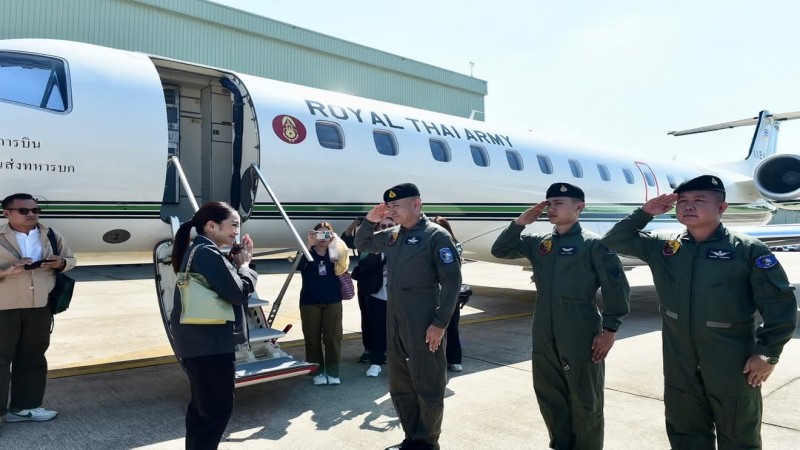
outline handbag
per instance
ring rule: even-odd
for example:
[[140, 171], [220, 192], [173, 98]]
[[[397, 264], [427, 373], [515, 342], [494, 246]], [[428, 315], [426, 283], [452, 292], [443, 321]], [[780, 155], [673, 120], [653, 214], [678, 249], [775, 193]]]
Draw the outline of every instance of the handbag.
[[[55, 280], [55, 285], [48, 295], [48, 304], [53, 315], [58, 314], [68, 309], [73, 295], [75, 280], [61, 272], [57, 272]], [[59, 254], [57, 242], [53, 230], [49, 228], [48, 233], [48, 237], [54, 254]]]
[[355, 290], [352, 279], [349, 273], [346, 271], [338, 276], [340, 283], [340, 293], [343, 300], [347, 300], [352, 299], [355, 295]]
[[203, 275], [189, 272], [195, 252], [199, 246], [195, 246], [191, 251], [185, 271], [177, 275], [177, 286], [180, 292], [181, 308], [180, 323], [191, 325], [221, 325], [229, 321], [235, 321], [232, 304], [226, 302], [211, 288]]

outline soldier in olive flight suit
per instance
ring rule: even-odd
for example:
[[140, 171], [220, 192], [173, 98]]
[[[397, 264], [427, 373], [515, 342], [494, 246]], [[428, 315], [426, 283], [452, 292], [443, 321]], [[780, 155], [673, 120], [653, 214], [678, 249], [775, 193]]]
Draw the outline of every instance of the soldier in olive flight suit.
[[[406, 183], [391, 188], [384, 193], [384, 202], [374, 207], [366, 216], [367, 223], [361, 226], [355, 236], [355, 244], [360, 252], [385, 253], [387, 260], [387, 360], [390, 394], [405, 433], [405, 441], [388, 449], [437, 449], [443, 415], [443, 400], [445, 392], [447, 364], [445, 354], [444, 334], [457, 302], [461, 282], [460, 261], [455, 244], [448, 232], [422, 215], [419, 189], [414, 184]], [[380, 222], [384, 217], [390, 217], [400, 226], [373, 234], [373, 224]]]
[[[665, 416], [667, 433], [673, 449], [714, 449], [715, 436], [720, 449], [761, 449], [760, 429], [762, 412], [761, 386], [772, 372], [784, 345], [793, 336], [797, 319], [796, 300], [783, 268], [767, 246], [756, 239], [728, 229], [720, 222], [726, 207], [724, 183], [716, 176], [704, 175], [682, 183], [672, 193], [655, 197], [613, 227], [602, 239], [605, 244], [623, 254], [638, 257], [650, 266], [659, 298], [662, 323]], [[655, 216], [670, 211], [677, 201], [677, 220], [687, 228], [681, 232], [650, 233], [641, 231]], [[759, 327], [756, 321], [757, 309], [765, 322]]]
[[[495, 257], [508, 259], [526, 257], [531, 261], [537, 294], [533, 318], [532, 345], [533, 384], [541, 412], [549, 432], [551, 448], [591, 450], [603, 448], [604, 360], [613, 344], [622, 317], [629, 312], [629, 286], [618, 256], [600, 243], [600, 237], [581, 228], [577, 218], [585, 206], [583, 190], [567, 183], [555, 183], [546, 191], [546, 200], [525, 211], [498, 237], [491, 250]], [[520, 236], [525, 226], [534, 222], [541, 214], [548, 206], [548, 220], [555, 226], [552, 232]], [[600, 312], [594, 300], [599, 286], [602, 291], [604, 309]]]

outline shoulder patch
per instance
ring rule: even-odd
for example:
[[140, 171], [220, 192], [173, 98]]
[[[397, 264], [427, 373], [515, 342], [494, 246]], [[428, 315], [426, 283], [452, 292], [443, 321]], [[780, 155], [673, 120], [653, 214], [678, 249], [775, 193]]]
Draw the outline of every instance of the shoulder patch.
[[616, 251], [609, 248], [603, 244], [601, 244], [601, 250], [608, 255], [616, 255], [617, 253]]
[[550, 253], [551, 252], [553, 243], [550, 239], [546, 239], [541, 242], [538, 250], [540, 255], [546, 255]]
[[393, 232], [392, 232], [390, 237], [388, 241], [388, 245], [390, 246], [394, 244], [397, 240], [399, 236], [399, 232], [395, 231]]
[[453, 252], [450, 248], [446, 247], [439, 249], [439, 256], [443, 263], [445, 264], [449, 264], [455, 261], [455, 258]]
[[662, 250], [662, 255], [666, 257], [672, 256], [680, 250], [681, 246], [680, 242], [676, 240], [669, 240], [664, 243]]
[[763, 269], [768, 269], [778, 265], [779, 264], [777, 258], [772, 254], [766, 254], [768, 255], [763, 255], [755, 259], [755, 264], [758, 268]]

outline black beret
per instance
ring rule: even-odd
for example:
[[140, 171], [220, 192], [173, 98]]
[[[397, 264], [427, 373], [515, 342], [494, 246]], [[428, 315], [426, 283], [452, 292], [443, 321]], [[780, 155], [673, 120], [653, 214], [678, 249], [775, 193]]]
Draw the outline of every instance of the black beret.
[[555, 183], [548, 188], [546, 192], [546, 198], [557, 197], [567, 197], [579, 199], [581, 201], [585, 201], [585, 196], [583, 190], [576, 186], [572, 185], [568, 183]]
[[420, 193], [416, 185], [412, 183], [402, 183], [391, 188], [384, 192], [383, 197], [384, 202], [388, 203], [389, 202], [405, 198], [419, 196]]
[[674, 193], [678, 194], [689, 191], [696, 191], [700, 190], [711, 191], [716, 191], [725, 193], [725, 188], [721, 179], [715, 176], [709, 175], [703, 175], [683, 182], [674, 189]]

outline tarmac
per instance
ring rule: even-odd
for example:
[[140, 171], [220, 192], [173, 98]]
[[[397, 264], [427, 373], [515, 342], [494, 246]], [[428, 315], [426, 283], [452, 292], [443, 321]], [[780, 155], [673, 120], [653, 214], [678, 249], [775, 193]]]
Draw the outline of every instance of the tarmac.
[[[78, 281], [71, 308], [57, 317], [48, 356], [50, 371], [44, 406], [59, 411], [57, 419], [45, 423], [7, 423], [0, 433], [0, 448], [51, 449], [183, 449], [184, 415], [189, 396], [187, 379], [172, 355], [158, 311], [152, 265], [143, 260], [141, 264], [120, 264], [107, 260], [105, 265], [81, 265], [70, 273]], [[440, 442], [442, 449], [506, 448], [511, 449], [547, 449], [549, 439], [532, 390], [530, 342], [531, 315], [535, 294], [529, 272], [513, 266], [474, 262], [463, 265], [464, 280], [475, 293], [462, 312], [461, 336], [464, 353], [464, 372], [450, 373]], [[356, 362], [362, 351], [358, 306], [356, 300], [344, 302], [344, 336], [341, 386], [315, 386], [304, 376], [237, 389], [234, 413], [219, 449], [382, 449], [404, 439], [387, 390], [386, 372], [375, 378], [365, 377], [367, 365]], [[663, 420], [661, 340], [657, 301], [648, 267], [638, 267], [626, 272], [632, 287], [632, 312], [626, 318], [606, 363], [605, 408], [605, 447], [616, 449], [669, 449]], [[762, 435], [764, 449], [800, 449], [800, 333], [795, 332], [770, 380], [763, 386], [764, 408]], [[292, 282], [273, 328], [294, 325], [280, 346], [297, 357], [304, 358], [298, 305], [299, 275]], [[289, 264], [284, 259], [258, 262], [260, 298], [273, 299], [283, 283]], [[792, 282], [800, 289], [800, 252], [777, 254]]]

